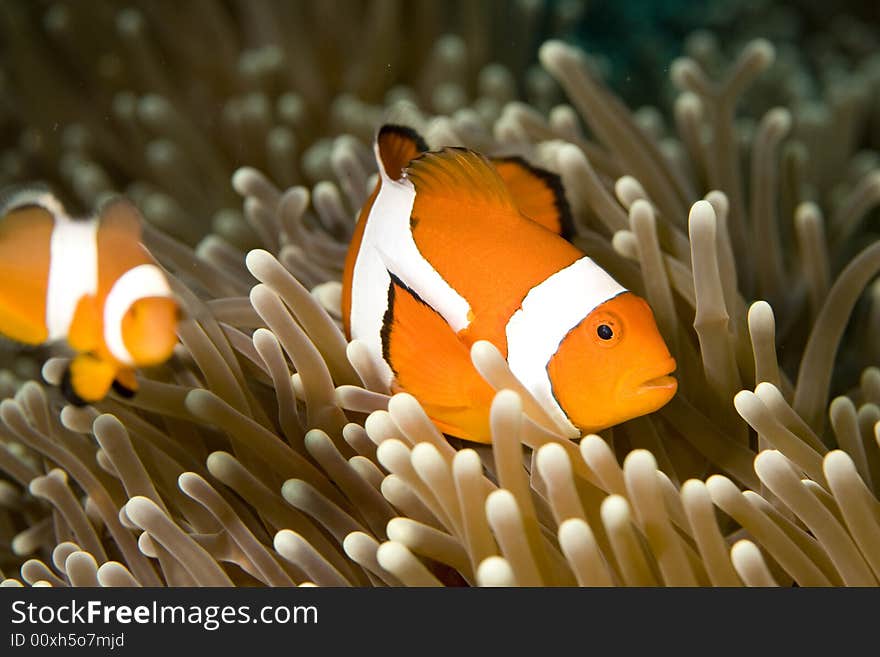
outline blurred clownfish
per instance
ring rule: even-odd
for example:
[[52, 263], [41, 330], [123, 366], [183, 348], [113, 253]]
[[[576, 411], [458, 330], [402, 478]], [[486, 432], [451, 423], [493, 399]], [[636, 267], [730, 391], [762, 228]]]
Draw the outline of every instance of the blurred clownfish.
[[557, 175], [534, 167], [519, 158], [491, 159], [462, 147], [430, 152], [421, 137], [409, 128], [386, 124], [379, 132], [374, 148], [380, 175], [375, 191], [362, 209], [346, 262], [343, 283], [343, 319], [348, 337], [365, 342], [390, 391], [415, 395], [441, 432], [473, 441], [491, 442], [488, 411], [495, 393], [471, 364], [470, 347], [477, 340], [490, 340], [506, 358], [512, 372], [568, 436], [577, 437], [659, 409], [676, 393], [675, 365], [646, 302], [618, 284], [608, 273], [566, 240], [572, 218]]
[[64, 376], [61, 389], [70, 402], [80, 405], [102, 400], [112, 386], [120, 395], [131, 396], [136, 390], [135, 368], [160, 364], [169, 358], [175, 345], [178, 307], [165, 276], [141, 243], [141, 215], [131, 203], [121, 198], [105, 205], [94, 219], [71, 219], [58, 201], [48, 193], [19, 193], [5, 206], [0, 223], [0, 334], [32, 346], [65, 338], [76, 354]]

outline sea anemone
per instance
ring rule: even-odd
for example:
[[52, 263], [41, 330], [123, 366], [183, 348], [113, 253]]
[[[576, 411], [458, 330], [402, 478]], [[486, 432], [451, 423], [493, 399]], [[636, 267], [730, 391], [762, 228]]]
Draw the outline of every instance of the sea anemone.
[[[465, 37], [441, 36], [429, 53], [400, 64], [391, 81], [383, 73], [385, 34], [405, 19], [397, 1], [357, 6], [377, 55], [351, 61], [325, 44], [353, 29], [355, 21], [320, 20], [323, 4], [264, 6], [241, 14], [241, 31], [218, 2], [174, 5], [182, 22], [203, 25], [192, 40], [175, 39], [163, 2], [119, 11], [104, 6], [95, 19], [112, 39], [82, 43], [74, 37], [83, 17], [69, 5], [0, 5], [5, 40], [0, 130], [21, 135], [2, 155], [3, 182], [40, 178], [88, 209], [114, 188], [124, 190], [145, 211], [145, 243], [167, 270], [186, 314], [172, 360], [139, 375], [140, 392], [82, 408], [67, 406], [57, 389], [67, 355], [6, 348], [8, 368], [0, 376], [0, 562], [2, 585], [102, 586], [669, 585], [767, 586], [876, 585], [880, 580], [880, 385], [880, 323], [880, 248], [869, 220], [880, 199], [876, 149], [880, 125], [880, 65], [845, 48], [805, 84], [800, 59], [762, 39], [751, 40], [729, 61], [706, 31], [695, 36], [669, 70], [676, 92], [668, 121], [657, 107], [632, 111], [601, 82], [597, 61], [558, 39], [541, 45], [539, 70], [522, 58], [489, 64], [500, 50], [486, 37], [489, 12], [461, 3]], [[459, 144], [492, 154], [518, 154], [561, 175], [576, 223], [574, 242], [628, 287], [648, 299], [678, 365], [679, 393], [663, 410], [577, 441], [565, 440], [490, 343], [477, 342], [470, 355], [477, 370], [497, 392], [491, 411], [491, 447], [445, 438], [410, 394], [387, 395], [361, 343], [346, 341], [340, 327], [340, 273], [355, 215], [375, 182], [369, 143], [379, 121], [412, 124], [433, 148]], [[771, 87], [787, 108], [766, 104], [767, 95], [745, 104], [758, 114], [738, 119], [737, 106], [751, 85], [791, 79], [795, 68], [801, 83]], [[431, 15], [407, 11], [408, 38], [434, 38]], [[536, 15], [531, 3], [519, 3], [513, 22], [525, 34]], [[569, 3], [559, 3], [558, 22], [571, 19]], [[860, 61], [842, 76], [839, 61]]]

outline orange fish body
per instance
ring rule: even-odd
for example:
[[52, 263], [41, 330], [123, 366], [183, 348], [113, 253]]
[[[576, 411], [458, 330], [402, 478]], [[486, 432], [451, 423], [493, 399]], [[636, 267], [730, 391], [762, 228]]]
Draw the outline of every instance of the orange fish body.
[[473, 151], [456, 147], [430, 153], [418, 135], [406, 127], [384, 126], [374, 147], [381, 175], [375, 191], [362, 210], [346, 262], [343, 284], [343, 318], [348, 337], [365, 342], [390, 391], [413, 393], [442, 432], [470, 440], [490, 443], [488, 413], [494, 392], [472, 365], [469, 348], [478, 340], [489, 340], [506, 357], [510, 368], [565, 434], [574, 437], [653, 411], [665, 404], [675, 394], [674, 362], [657, 329], [650, 308], [564, 238], [571, 218], [558, 177], [515, 158], [490, 160]]
[[48, 193], [21, 193], [6, 205], [0, 224], [0, 334], [32, 346], [65, 339], [76, 354], [63, 378], [62, 388], [69, 400], [80, 405], [101, 400], [111, 387], [129, 397], [137, 388], [134, 369], [167, 361], [175, 344], [178, 307], [165, 276], [140, 242], [140, 215], [130, 203], [120, 199], [107, 204], [96, 219], [70, 219], [58, 201]]

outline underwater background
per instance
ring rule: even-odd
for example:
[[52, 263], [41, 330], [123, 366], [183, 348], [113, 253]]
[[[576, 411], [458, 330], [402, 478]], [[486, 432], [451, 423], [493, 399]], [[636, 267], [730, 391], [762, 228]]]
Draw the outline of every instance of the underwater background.
[[[139, 394], [80, 408], [68, 406], [56, 388], [70, 356], [62, 347], [23, 348], [7, 341], [0, 345], [0, 575], [5, 586], [257, 585], [871, 585], [880, 583], [880, 243], [880, 12], [875, 3], [737, 2], [356, 2], [8, 2], [0, 3], [0, 189], [47, 184], [73, 215], [88, 215], [111, 193], [124, 192], [145, 216], [144, 242], [169, 274], [185, 312], [173, 360], [140, 374]], [[573, 442], [554, 434], [496, 350], [476, 350], [473, 362], [498, 393], [492, 408], [493, 446], [444, 439], [413, 397], [382, 392], [359, 344], [346, 342], [339, 327], [341, 270], [356, 216], [375, 182], [370, 146], [378, 125], [390, 120], [417, 128], [433, 148], [459, 144], [490, 154], [516, 154], [561, 175], [578, 230], [573, 242], [649, 303], [678, 364], [679, 394], [661, 411]]]

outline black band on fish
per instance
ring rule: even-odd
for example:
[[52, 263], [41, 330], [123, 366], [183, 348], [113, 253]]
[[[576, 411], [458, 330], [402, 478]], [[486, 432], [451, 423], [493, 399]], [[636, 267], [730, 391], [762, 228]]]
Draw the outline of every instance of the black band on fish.
[[132, 399], [137, 392], [122, 384], [119, 380], [114, 380], [112, 383], [112, 388], [119, 396], [128, 399]]
[[377, 137], [377, 144], [381, 165], [387, 175], [393, 180], [399, 180], [408, 164], [422, 153], [428, 150], [428, 145], [416, 131], [409, 127], [392, 124], [386, 124], [380, 130]]
[[70, 367], [68, 366], [64, 371], [59, 387], [62, 394], [67, 401], [74, 406], [81, 407], [88, 405], [88, 403], [79, 396], [75, 391], [72, 384], [72, 379]]
[[382, 343], [383, 357], [389, 364], [394, 372], [394, 365], [390, 356], [390, 340], [392, 328], [394, 320], [395, 288], [398, 287], [411, 295], [416, 301], [429, 308], [434, 312], [437, 312], [415, 292], [404, 283], [393, 272], [387, 271], [392, 283], [389, 284], [387, 308], [383, 320], [383, 324], [381, 330], [381, 339]]
[[385, 134], [395, 134], [410, 140], [419, 152], [424, 152], [429, 150], [428, 144], [416, 130], [410, 127], [397, 124], [384, 124], [377, 135], [381, 138]]
[[[546, 226], [552, 229], [565, 239], [570, 241], [575, 233], [573, 216], [564, 191], [561, 178], [558, 174], [533, 165], [520, 156], [491, 158], [492, 163], [498, 168], [504, 178], [504, 165], [512, 165], [517, 166], [541, 182], [549, 190], [553, 197], [553, 203], [555, 218], [558, 223], [558, 227]], [[512, 187], [511, 191], [517, 198], [517, 187]], [[537, 220], [537, 217], [529, 217]]]

